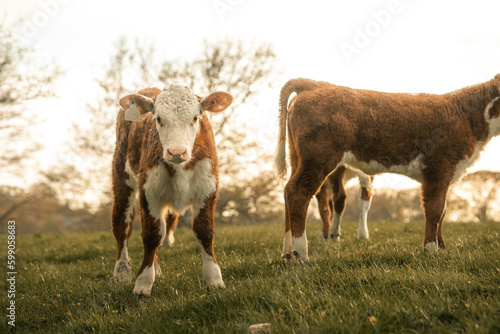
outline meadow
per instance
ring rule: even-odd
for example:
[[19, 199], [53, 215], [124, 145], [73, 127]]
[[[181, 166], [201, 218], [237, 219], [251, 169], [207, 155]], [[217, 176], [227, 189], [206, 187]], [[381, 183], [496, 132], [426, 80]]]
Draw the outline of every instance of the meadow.
[[[176, 245], [172, 248], [162, 247], [159, 251], [163, 275], [156, 280], [150, 297], [137, 298], [132, 294], [133, 284], [119, 285], [111, 277], [115, 259], [115, 242], [111, 232], [98, 232], [74, 234], [38, 234], [18, 235], [16, 241], [16, 333], [248, 333], [249, 325], [270, 322], [273, 333], [500, 333], [500, 223], [445, 223], [443, 229], [447, 249], [436, 254], [425, 253], [421, 249], [424, 221], [408, 223], [369, 222], [371, 240], [360, 242], [355, 237], [357, 223], [344, 223], [341, 244], [328, 244], [316, 239], [321, 227], [320, 223], [308, 223], [309, 254], [310, 262], [306, 264], [287, 264], [281, 257], [283, 223], [273, 222], [265, 225], [230, 227], [216, 226], [215, 251], [226, 285], [225, 289], [208, 290], [202, 278], [200, 248], [189, 229], [179, 229], [176, 233]], [[142, 258], [142, 245], [139, 231], [134, 231], [130, 241], [130, 254], [135, 274]], [[3, 317], [0, 332], [5, 333], [13, 330]], [[6, 313], [7, 301], [2, 297], [2, 310]], [[6, 279], [2, 279], [2, 291], [7, 291]], [[7, 263], [6, 253], [2, 250], [1, 261]], [[0, 235], [5, 246], [6, 235]]]

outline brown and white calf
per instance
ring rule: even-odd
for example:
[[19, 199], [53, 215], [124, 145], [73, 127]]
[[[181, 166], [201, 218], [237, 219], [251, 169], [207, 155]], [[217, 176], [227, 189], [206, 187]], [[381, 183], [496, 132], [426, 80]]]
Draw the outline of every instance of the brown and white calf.
[[169, 244], [173, 243], [173, 231], [177, 224], [178, 218], [187, 208], [191, 208], [193, 213], [192, 229], [195, 237], [201, 245], [204, 278], [209, 286], [223, 287], [224, 283], [213, 252], [214, 224], [214, 212], [218, 187], [217, 159], [213, 131], [205, 110], [213, 113], [223, 111], [232, 103], [232, 96], [223, 92], [215, 92], [204, 98], [196, 96], [187, 86], [171, 85], [162, 91], [157, 88], [148, 88], [124, 97], [120, 101], [121, 108], [117, 117], [116, 136], [116, 149], [114, 155], [112, 171], [113, 192], [112, 227], [117, 243], [118, 256], [114, 271], [114, 278], [120, 282], [131, 282], [131, 266], [128, 255], [127, 244], [132, 231], [132, 223], [135, 213], [135, 203], [138, 194], [144, 251], [143, 261], [138, 272], [133, 292], [137, 295], [150, 295], [155, 276], [161, 274], [157, 250], [167, 235]]
[[345, 210], [346, 198], [346, 193], [344, 187], [344, 183], [356, 177], [359, 181], [358, 201], [359, 225], [357, 232], [357, 240], [364, 240], [369, 239], [369, 233], [367, 223], [367, 215], [371, 205], [373, 194], [373, 178], [358, 170], [354, 170], [341, 166], [328, 176], [316, 196], [319, 211], [323, 224], [323, 228], [319, 238], [336, 242], [340, 241], [341, 231], [341, 222]]
[[[426, 251], [445, 247], [442, 231], [442, 222], [446, 208], [446, 198], [449, 186], [465, 174], [467, 168], [478, 159], [480, 153], [493, 136], [500, 135], [500, 73], [492, 80], [443, 95], [387, 93], [354, 89], [306, 79], [294, 79], [285, 84], [280, 93], [280, 127], [276, 158], [276, 167], [280, 175], [286, 175], [286, 128], [288, 123], [289, 150], [291, 166], [291, 176], [285, 187], [285, 220], [284, 257], [308, 260], [308, 253], [305, 226], [307, 208], [311, 199], [331, 172], [342, 166], [360, 170], [369, 175], [381, 173], [395, 173], [407, 176], [422, 183], [421, 192], [426, 223], [423, 245]], [[298, 94], [287, 109], [287, 100], [294, 91]]]

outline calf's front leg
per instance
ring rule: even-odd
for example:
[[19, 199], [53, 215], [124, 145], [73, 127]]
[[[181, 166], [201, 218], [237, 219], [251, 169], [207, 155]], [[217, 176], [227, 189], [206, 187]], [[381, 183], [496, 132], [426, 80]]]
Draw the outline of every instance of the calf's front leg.
[[132, 225], [135, 215], [135, 199], [136, 191], [125, 184], [125, 182], [121, 180], [114, 180], [114, 196], [111, 219], [112, 221], [112, 230], [117, 242], [117, 260], [115, 266], [113, 275], [116, 280], [121, 283], [127, 283], [132, 280], [131, 265], [128, 253], [128, 240], [132, 232]]
[[150, 296], [156, 273], [155, 268], [155, 261], [159, 266], [159, 260], [157, 260], [157, 249], [161, 244], [165, 235], [165, 226], [164, 221], [161, 220], [161, 210], [159, 206], [155, 205], [148, 205], [145, 193], [141, 191], [140, 195], [141, 209], [141, 219], [142, 235], [144, 250], [144, 254], [142, 263], [137, 275], [135, 286], [133, 292], [136, 295], [141, 295]]
[[426, 222], [425, 234], [424, 236], [423, 247], [425, 251], [433, 251], [446, 248], [442, 234], [442, 224], [446, 210], [446, 198], [448, 189], [450, 182], [447, 182], [445, 178], [437, 178], [438, 173], [434, 173], [432, 178], [424, 178], [424, 181], [422, 185], [422, 197]]
[[202, 256], [203, 269], [203, 276], [208, 286], [213, 287], [224, 288], [225, 286], [224, 281], [223, 283], [221, 272], [214, 255], [213, 249], [214, 229], [214, 215], [216, 198], [214, 192], [205, 202], [203, 206], [196, 215], [197, 208], [193, 209], [195, 216], [193, 220], [192, 227], [195, 239], [200, 243]]

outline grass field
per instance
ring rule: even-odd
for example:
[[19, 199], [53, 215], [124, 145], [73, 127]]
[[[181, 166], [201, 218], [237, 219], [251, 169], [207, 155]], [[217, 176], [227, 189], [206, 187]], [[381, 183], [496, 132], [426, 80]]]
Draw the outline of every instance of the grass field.
[[[306, 264], [286, 264], [281, 258], [283, 227], [281, 223], [247, 227], [216, 227], [215, 253], [227, 288], [208, 291], [202, 279], [200, 249], [190, 230], [182, 228], [176, 232], [176, 244], [174, 248], [161, 247], [160, 252], [163, 274], [154, 284], [151, 297], [138, 299], [132, 295], [133, 284], [119, 285], [112, 278], [115, 256], [115, 243], [111, 232], [17, 236], [16, 243], [16, 329], [18, 333], [247, 333], [249, 325], [269, 322], [274, 333], [500, 333], [500, 224], [491, 222], [481, 223], [445, 223], [443, 232], [447, 243], [447, 250], [433, 255], [421, 251], [424, 223], [369, 223], [371, 240], [363, 242], [355, 241], [356, 223], [344, 223], [341, 245], [326, 244], [315, 239], [320, 230], [320, 223], [309, 223], [308, 229], [310, 262]], [[139, 234], [136, 230], [131, 239], [130, 256], [136, 273], [142, 257], [142, 246]], [[5, 333], [12, 329], [6, 323], [4, 314], [0, 332]], [[2, 272], [2, 290], [7, 291], [5, 276]], [[2, 308], [6, 314], [7, 298], [2, 298]], [[1, 261], [7, 263], [6, 252], [2, 251]], [[3, 246], [7, 235], [0, 235]]]

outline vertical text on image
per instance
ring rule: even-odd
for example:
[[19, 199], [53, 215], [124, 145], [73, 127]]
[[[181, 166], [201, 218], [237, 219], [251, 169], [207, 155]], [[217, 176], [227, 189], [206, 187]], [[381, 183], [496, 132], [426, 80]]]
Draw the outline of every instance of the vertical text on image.
[[11, 326], [15, 326], [16, 316], [16, 278], [17, 274], [16, 267], [16, 239], [16, 222], [13, 220], [9, 220], [7, 226], [8, 230], [7, 239], [8, 239], [7, 246], [7, 266], [8, 270], [7, 275], [8, 288], [7, 292], [8, 302], [7, 312], [8, 324]]

